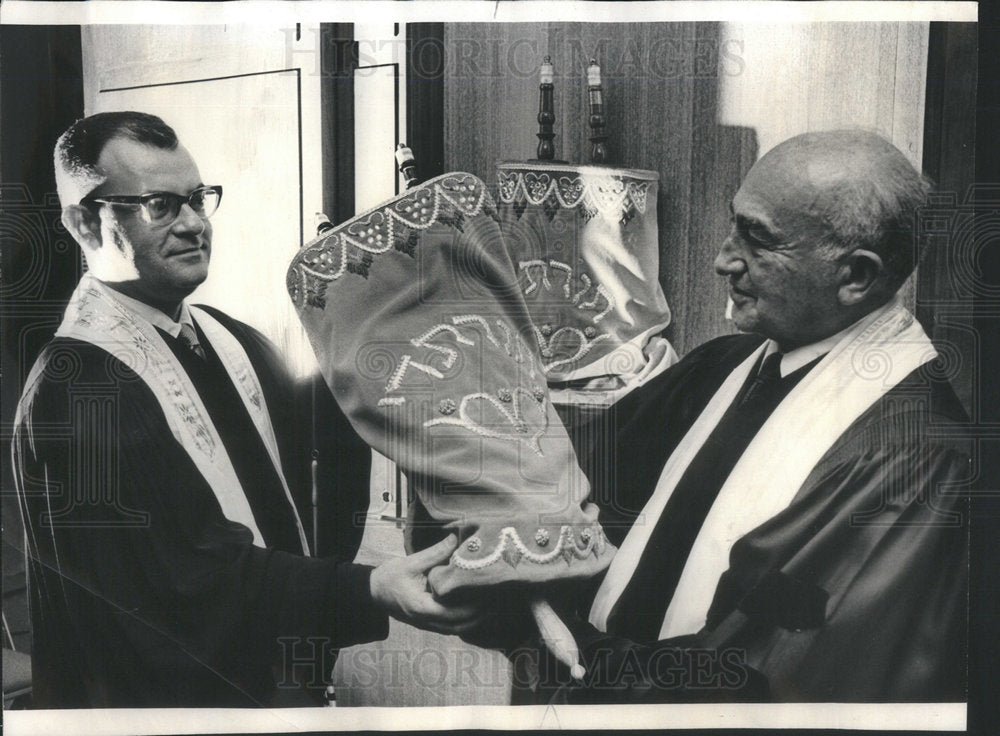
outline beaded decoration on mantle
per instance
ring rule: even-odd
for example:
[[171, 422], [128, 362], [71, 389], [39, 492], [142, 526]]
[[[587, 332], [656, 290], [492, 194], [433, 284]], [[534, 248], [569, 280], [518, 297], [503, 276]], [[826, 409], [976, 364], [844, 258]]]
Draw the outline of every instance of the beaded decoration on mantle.
[[337, 228], [318, 237], [304, 246], [297, 256], [287, 275], [287, 287], [294, 303], [298, 306], [308, 305], [321, 309], [325, 308], [324, 292], [327, 284], [349, 273], [367, 278], [375, 258], [394, 249], [412, 256], [418, 240], [417, 233], [440, 223], [448, 224], [461, 231], [465, 219], [484, 213], [496, 219], [495, 204], [483, 184], [477, 177], [466, 174], [454, 174], [436, 179], [432, 185], [407, 191], [388, 207], [380, 206], [355, 217], [346, 228]]
[[550, 221], [559, 209], [577, 209], [582, 217], [589, 219], [599, 214], [626, 224], [636, 213], [645, 215], [647, 208], [647, 197], [652, 183], [649, 179], [605, 173], [595, 167], [580, 167], [588, 175], [566, 173], [559, 175], [559, 171], [531, 170], [526, 163], [520, 170], [498, 170], [498, 198], [501, 203], [512, 205], [519, 218], [528, 205], [543, 206]]
[[[524, 543], [514, 527], [504, 527], [499, 533], [497, 546], [486, 555], [478, 558], [469, 558], [461, 554], [462, 550], [474, 553], [482, 550], [482, 540], [477, 536], [469, 537], [464, 544], [452, 554], [451, 562], [464, 570], [481, 570], [502, 560], [515, 569], [523, 561], [543, 565], [562, 560], [568, 565], [574, 560], [583, 560], [590, 556], [599, 557], [604, 551], [607, 544], [603, 531], [598, 523], [585, 527], [577, 534], [571, 526], [564, 525], [560, 528], [557, 542], [553, 549], [544, 553], [532, 550]], [[539, 528], [534, 535], [534, 543], [543, 549], [549, 545], [550, 533], [544, 528]]]

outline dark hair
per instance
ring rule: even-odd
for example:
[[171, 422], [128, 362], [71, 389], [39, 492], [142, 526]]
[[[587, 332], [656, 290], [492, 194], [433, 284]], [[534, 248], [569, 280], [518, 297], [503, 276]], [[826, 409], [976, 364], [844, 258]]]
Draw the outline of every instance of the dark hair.
[[178, 139], [174, 130], [158, 117], [150, 114], [132, 111], [100, 113], [78, 120], [61, 135], [55, 146], [54, 159], [59, 196], [63, 205], [74, 204], [97, 185], [103, 177], [96, 167], [97, 161], [106, 144], [116, 138], [125, 138], [162, 149], [173, 150], [178, 146]]

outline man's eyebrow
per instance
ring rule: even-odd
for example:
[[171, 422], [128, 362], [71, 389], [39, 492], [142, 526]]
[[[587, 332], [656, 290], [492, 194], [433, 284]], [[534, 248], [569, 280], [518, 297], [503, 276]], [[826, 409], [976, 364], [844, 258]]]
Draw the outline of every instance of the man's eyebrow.
[[732, 201], [729, 202], [729, 211], [730, 215], [740, 227], [744, 228], [752, 226], [757, 226], [766, 229], [770, 229], [766, 223], [754, 217], [736, 213]]
[[735, 222], [738, 228], [745, 230], [754, 227], [764, 231], [769, 237], [778, 238], [781, 233], [767, 221], [742, 213], [736, 214], [732, 199], [729, 203], [730, 218]]
[[768, 224], [757, 218], [741, 214], [734, 214], [735, 220], [740, 227], [748, 227], [755, 226], [770, 231]]
[[182, 197], [190, 196], [191, 193], [206, 186], [203, 182], [199, 182], [196, 186], [191, 189], [186, 193], [168, 190], [160, 190], [149, 192], [153, 194], [159, 193], [166, 194], [171, 194]]
[[777, 242], [782, 240], [782, 233], [770, 223], [764, 220], [751, 216], [740, 214], [734, 215], [738, 229], [745, 232], [754, 229], [754, 238], [767, 242]]

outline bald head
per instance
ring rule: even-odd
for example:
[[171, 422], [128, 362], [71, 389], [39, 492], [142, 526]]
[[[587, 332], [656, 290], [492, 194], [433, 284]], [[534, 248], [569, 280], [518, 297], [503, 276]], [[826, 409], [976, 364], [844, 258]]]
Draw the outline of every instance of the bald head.
[[777, 197], [797, 200], [801, 214], [815, 230], [817, 244], [833, 255], [859, 248], [871, 250], [882, 258], [885, 290], [894, 294], [916, 266], [918, 250], [914, 230], [916, 211], [925, 202], [929, 187], [926, 181], [897, 148], [877, 134], [857, 129], [802, 134], [779, 144], [758, 161], [746, 179]]
[[755, 164], [732, 200], [732, 228], [715, 261], [716, 271], [729, 279], [733, 321], [739, 328], [773, 338], [786, 350], [831, 336], [888, 301], [912, 271], [916, 260], [914, 225], [916, 212], [927, 196], [924, 180], [897, 149], [877, 135], [859, 131], [837, 131], [796, 136], [771, 150]]

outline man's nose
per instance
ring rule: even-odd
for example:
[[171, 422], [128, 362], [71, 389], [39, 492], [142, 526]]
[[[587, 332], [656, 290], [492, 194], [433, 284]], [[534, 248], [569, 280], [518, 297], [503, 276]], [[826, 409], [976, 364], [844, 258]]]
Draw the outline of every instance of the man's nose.
[[744, 260], [740, 255], [736, 239], [732, 232], [724, 241], [714, 261], [714, 269], [720, 275], [726, 276], [740, 273], [745, 269], [746, 265]]
[[183, 203], [181, 208], [173, 225], [174, 229], [186, 233], [200, 234], [207, 228], [207, 221], [199, 215], [188, 203]]

